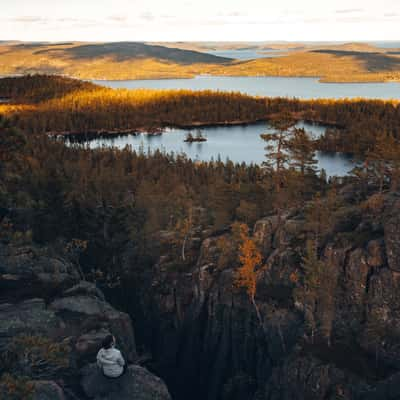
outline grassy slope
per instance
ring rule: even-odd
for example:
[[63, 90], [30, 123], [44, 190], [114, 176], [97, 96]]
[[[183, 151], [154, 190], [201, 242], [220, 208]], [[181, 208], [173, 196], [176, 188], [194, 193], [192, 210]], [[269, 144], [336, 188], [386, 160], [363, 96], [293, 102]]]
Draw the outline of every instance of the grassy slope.
[[[51, 73], [64, 74], [84, 79], [131, 79], [176, 78], [192, 77], [198, 74], [207, 74], [233, 76], [319, 76], [325, 81], [347, 82], [378, 81], [400, 81], [400, 54], [386, 54], [386, 50], [378, 49], [366, 44], [351, 43], [342, 45], [310, 45], [282, 44], [287, 49], [297, 48], [284, 57], [260, 59], [240, 62], [218, 57], [191, 50], [217, 47], [212, 43], [205, 44], [193, 43], [170, 43], [165, 46], [136, 43], [117, 43], [101, 44], [75, 43], [53, 44], [22, 44], [0, 44], [0, 74]], [[268, 43], [251, 44], [260, 50], [268, 48]], [[235, 49], [245, 44], [234, 44]], [[221, 44], [225, 49], [229, 44]]]

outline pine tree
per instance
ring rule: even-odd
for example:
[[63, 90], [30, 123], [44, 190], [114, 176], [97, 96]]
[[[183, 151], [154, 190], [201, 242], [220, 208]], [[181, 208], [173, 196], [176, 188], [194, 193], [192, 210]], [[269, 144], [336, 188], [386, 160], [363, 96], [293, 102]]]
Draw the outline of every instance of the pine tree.
[[285, 172], [289, 165], [289, 156], [288, 151], [289, 145], [289, 141], [292, 135], [291, 129], [295, 125], [295, 121], [289, 115], [285, 113], [274, 119], [270, 123], [275, 132], [262, 134], [261, 137], [266, 143], [266, 156], [265, 154], [266, 159], [263, 164], [267, 171], [272, 173], [276, 177], [275, 182], [275, 190], [279, 193], [285, 182]]
[[302, 128], [294, 128], [292, 136], [288, 144], [290, 159], [290, 164], [294, 169], [299, 170], [303, 177], [307, 174], [313, 174], [313, 175], [317, 173], [317, 166], [318, 162], [315, 156], [315, 152], [314, 145], [313, 141], [309, 134]]
[[[274, 129], [273, 133], [262, 134], [261, 137], [267, 144], [265, 148], [266, 152], [266, 159], [263, 163], [266, 173], [267, 180], [266, 187], [270, 186], [270, 180], [273, 184], [272, 201], [274, 210], [277, 214], [278, 218], [278, 225], [281, 225], [283, 211], [288, 209], [292, 204], [292, 189], [291, 184], [295, 182], [292, 178], [293, 174], [289, 168], [290, 164], [289, 151], [289, 145], [292, 134], [292, 129], [295, 124], [295, 120], [287, 113], [283, 113], [271, 121], [271, 124]], [[278, 229], [280, 236], [283, 230]], [[278, 243], [283, 243], [280, 237]]]
[[377, 137], [375, 145], [372, 151], [368, 152], [365, 167], [367, 171], [367, 177], [378, 184], [379, 190], [381, 193], [385, 187], [388, 186], [393, 190], [398, 189], [400, 178], [400, 142], [391, 135], [385, 135], [381, 134]]

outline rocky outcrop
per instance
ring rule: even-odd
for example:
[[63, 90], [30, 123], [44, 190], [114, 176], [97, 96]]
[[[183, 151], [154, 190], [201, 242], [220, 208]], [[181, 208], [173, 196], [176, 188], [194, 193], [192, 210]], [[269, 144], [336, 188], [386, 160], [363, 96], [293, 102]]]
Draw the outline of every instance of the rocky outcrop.
[[[250, 399], [257, 385], [263, 384], [270, 374], [273, 366], [285, 357], [303, 334], [302, 315], [293, 308], [288, 309], [286, 296], [292, 289], [288, 286], [290, 270], [288, 268], [283, 279], [276, 285], [271, 283], [275, 276], [280, 261], [277, 256], [272, 269], [260, 279], [260, 288], [258, 302], [263, 321], [258, 320], [254, 306], [250, 303], [246, 295], [235, 288], [233, 282], [235, 270], [231, 267], [221, 270], [218, 265], [218, 237], [209, 237], [202, 242], [197, 261], [183, 273], [171, 269], [163, 261], [155, 266], [152, 276], [151, 289], [141, 292], [143, 309], [153, 311], [148, 313], [152, 336], [149, 342], [155, 362], [153, 366], [163, 376], [177, 398], [206, 399], [219, 399], [222, 393], [244, 393], [242, 385], [250, 388], [246, 398]], [[282, 255], [287, 262], [294, 263], [290, 253]], [[277, 302], [270, 302], [271, 298], [276, 298]]]
[[255, 222], [253, 236], [263, 255], [263, 266], [258, 275], [256, 305], [262, 317], [259, 321], [254, 305], [243, 292], [237, 290], [233, 282], [235, 263], [220, 268], [219, 257], [221, 249], [218, 245], [221, 238], [226, 241], [232, 240], [231, 234], [225, 231], [218, 235], [202, 238], [200, 249], [193, 251], [190, 257], [194, 261], [177, 270], [167, 252], [162, 253], [144, 286], [142, 280], [135, 288], [138, 294], [137, 300], [146, 319], [146, 332], [152, 333], [141, 342], [153, 352], [153, 366], [168, 383], [174, 397], [206, 400], [235, 399], [263, 400], [340, 399], [358, 400], [378, 387], [388, 387], [388, 380], [400, 367], [400, 354], [397, 349], [400, 338], [400, 256], [397, 251], [400, 202], [396, 199], [387, 201], [381, 218], [373, 218], [362, 209], [354, 206], [354, 198], [343, 198], [344, 205], [337, 212], [330, 232], [326, 233], [318, 251], [323, 265], [323, 272], [318, 290], [311, 296], [305, 294], [302, 282], [305, 271], [302, 267], [307, 229], [303, 213], [294, 211], [280, 217], [270, 216]]
[[400, 222], [400, 200], [395, 197], [389, 199], [389, 205], [386, 218], [384, 224], [384, 232], [386, 251], [388, 262], [390, 268], [395, 271], [400, 272], [400, 228], [399, 230]]
[[114, 379], [107, 378], [103, 376], [95, 364], [86, 366], [82, 371], [82, 386], [86, 395], [90, 398], [96, 400], [171, 400], [168, 390], [163, 381], [159, 378], [152, 374], [144, 368], [137, 365], [130, 365], [122, 377]]
[[[131, 319], [127, 314], [118, 311], [105, 300], [104, 295], [94, 284], [79, 280], [79, 274], [72, 264], [65, 260], [50, 255], [49, 251], [31, 246], [20, 248], [0, 245], [0, 352], [5, 350], [11, 341], [19, 335], [32, 335], [48, 338], [55, 342], [68, 343], [71, 350], [69, 371], [62, 376], [53, 376], [62, 381], [65, 374], [68, 380], [64, 384], [69, 396], [64, 395], [64, 390], [54, 381], [34, 381], [35, 391], [34, 400], [65, 400], [75, 391], [78, 395], [72, 395], [75, 400], [80, 398], [79, 378], [79, 368], [93, 361], [104, 337], [111, 333], [116, 336], [118, 346], [128, 362], [134, 362], [137, 358], [134, 334]], [[121, 397], [114, 397], [120, 399], [144, 399], [157, 398], [161, 400], [168, 399], [164, 392], [168, 393], [160, 380], [148, 372], [144, 373], [140, 367], [132, 366], [130, 370], [138, 373], [134, 384], [125, 379], [120, 389]], [[160, 397], [151, 397], [159, 392]], [[138, 397], [138, 392], [143, 397]]]
[[63, 389], [56, 383], [52, 381], [36, 381], [34, 384], [34, 389], [33, 400], [66, 400]]
[[57, 331], [63, 327], [63, 323], [55, 314], [55, 313], [48, 309], [44, 300], [42, 299], [30, 299], [16, 304], [6, 303], [0, 304], [0, 348], [6, 347], [9, 340], [18, 335], [27, 333], [30, 334], [35, 334], [52, 337]]
[[[224, 254], [225, 261], [221, 263], [221, 243], [233, 244], [234, 234], [227, 229], [220, 232], [196, 230], [186, 245], [186, 263], [175, 261], [171, 247], [176, 245], [176, 236], [169, 232], [160, 232], [158, 247], [161, 256], [154, 266], [124, 282], [133, 300], [129, 305], [136, 322], [140, 346], [151, 353], [147, 359], [149, 370], [157, 372], [166, 382], [174, 399], [209, 400], [354, 400], [397, 399], [399, 392], [400, 355], [400, 278], [398, 220], [400, 206], [399, 197], [392, 195], [386, 198], [379, 218], [349, 203], [338, 210], [335, 222], [320, 240], [317, 249], [322, 266], [316, 287], [305, 290], [304, 248], [308, 232], [303, 211], [292, 211], [279, 219], [275, 216], [266, 217], [256, 223], [253, 230], [253, 237], [261, 250], [263, 260], [257, 274], [257, 293], [254, 302], [234, 284], [237, 255]], [[82, 367], [82, 387], [87, 397], [97, 399], [170, 399], [169, 393], [162, 381], [142, 367], [131, 365], [123, 379], [111, 381], [102, 376], [92, 363], [103, 336], [111, 332], [116, 335], [119, 347], [130, 362], [137, 359], [135, 340], [130, 317], [118, 311], [104, 299], [104, 294], [93, 284], [81, 281], [73, 265], [52, 255], [44, 249], [0, 247], [0, 350], [16, 335], [27, 332], [69, 342], [72, 349], [72, 364], [75, 372], [74, 383], [78, 386], [77, 370]], [[41, 383], [39, 400], [54, 392], [54, 398], [63, 396], [56, 382]], [[20, 291], [14, 290], [23, 284], [27, 285]]]
[[360, 394], [360, 400], [396, 400], [400, 398], [400, 374], [396, 373], [384, 381], [380, 382], [374, 387], [367, 390]]
[[357, 397], [363, 385], [358, 378], [334, 366], [333, 364], [325, 363], [315, 357], [309, 356], [296, 355], [291, 357], [281, 366], [276, 368], [273, 372], [264, 389], [260, 390], [259, 397], [266, 400], [307, 400], [311, 399], [316, 400], [324, 400], [353, 399]]
[[118, 345], [128, 361], [132, 362], [136, 360], [136, 355], [134, 335], [130, 318], [127, 314], [116, 311], [111, 305], [105, 302], [103, 294], [91, 284], [86, 283], [70, 289], [64, 293], [62, 297], [57, 298], [49, 304], [49, 309], [64, 322], [66, 331], [76, 337], [75, 344], [76, 355], [80, 365], [94, 358], [101, 344], [101, 341], [105, 334], [111, 333], [117, 337]]
[[16, 302], [28, 298], [40, 297], [47, 299], [58, 294], [68, 288], [79, 282], [79, 274], [72, 264], [67, 261], [50, 254], [45, 249], [41, 249], [31, 246], [19, 247], [0, 245], [0, 302], [9, 301]]

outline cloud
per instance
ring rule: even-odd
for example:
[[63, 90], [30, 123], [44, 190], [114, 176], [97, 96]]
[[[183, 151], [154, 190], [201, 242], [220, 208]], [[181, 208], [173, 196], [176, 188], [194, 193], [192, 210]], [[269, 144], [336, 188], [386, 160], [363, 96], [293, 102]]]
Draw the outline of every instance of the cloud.
[[139, 17], [142, 19], [143, 19], [147, 21], [153, 21], [155, 19], [155, 15], [152, 13], [148, 11], [141, 13]]
[[60, 23], [77, 23], [82, 21], [82, 19], [75, 18], [71, 18], [63, 17], [64, 18], [60, 18], [49, 20], [51, 19], [47, 20], [50, 21]]
[[224, 12], [220, 12], [216, 15], [219, 17], [246, 17], [247, 15], [238, 11], [234, 11], [230, 12], [227, 12], [229, 13]]
[[308, 24], [318, 24], [326, 22], [327, 20], [326, 18], [318, 17], [314, 17], [312, 18], [308, 18], [304, 19], [304, 22]]
[[10, 20], [13, 22], [22, 23], [44, 23], [48, 22], [48, 19], [38, 16], [22, 16], [18, 17], [9, 19]]
[[361, 8], [354, 8], [352, 9], [339, 9], [335, 11], [338, 14], [348, 14], [357, 13], [361, 13], [365, 10]]
[[126, 22], [128, 18], [126, 17], [128, 16], [120, 15], [112, 15], [107, 18], [107, 19], [114, 22]]
[[19, 16], [21, 17], [8, 18], [4, 18], [0, 20], [13, 23], [20, 24], [29, 24], [36, 25], [34, 24], [47, 25], [49, 26], [54, 25], [61, 25], [59, 24], [74, 26], [90, 26], [94, 24], [98, 24], [99, 22], [98, 20], [86, 18], [74, 18], [70, 17], [50, 18], [52, 17], [47, 18], [38, 16]]

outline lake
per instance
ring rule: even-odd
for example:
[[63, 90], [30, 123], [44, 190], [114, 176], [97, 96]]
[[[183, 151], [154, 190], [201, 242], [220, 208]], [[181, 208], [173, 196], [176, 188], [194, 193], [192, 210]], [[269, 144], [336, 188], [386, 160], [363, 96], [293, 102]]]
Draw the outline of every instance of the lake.
[[285, 97], [295, 97], [303, 99], [320, 98], [350, 98], [361, 97], [379, 99], [400, 99], [400, 83], [395, 82], [381, 83], [320, 83], [317, 78], [275, 77], [242, 77], [199, 76], [189, 79], [160, 79], [116, 81], [106, 80], [101, 81], [95, 80], [93, 82], [107, 87], [136, 89], [137, 88], [162, 89], [218, 90], [221, 91], [235, 91], [256, 96]]
[[[202, 133], [209, 139], [205, 142], [184, 143], [188, 129], [169, 128], [162, 135], [154, 136], [146, 134], [128, 135], [109, 138], [99, 138], [82, 143], [92, 148], [109, 147], [124, 148], [127, 144], [137, 151], [141, 150], [145, 152], [159, 150], [169, 153], [184, 153], [193, 160], [201, 160], [208, 161], [219, 157], [223, 162], [228, 158], [234, 162], [256, 163], [261, 164], [265, 158], [265, 143], [260, 137], [260, 133], [265, 133], [268, 129], [266, 123], [258, 123], [249, 125], [209, 127], [202, 128]], [[345, 176], [354, 166], [350, 158], [345, 155], [337, 153], [332, 154], [317, 152], [318, 167], [325, 169], [328, 176]], [[303, 127], [315, 137], [319, 136], [325, 131], [324, 127], [299, 122], [298, 127]]]
[[261, 58], [269, 58], [278, 57], [286, 54], [289, 52], [286, 50], [272, 49], [268, 50], [252, 49], [241, 49], [239, 50], [236, 49], [232, 50], [208, 50], [204, 52], [211, 54], [216, 56], [229, 58], [243, 61], [256, 59]]
[[386, 49], [399, 48], [400, 48], [400, 41], [378, 41], [370, 43], [378, 47]]

